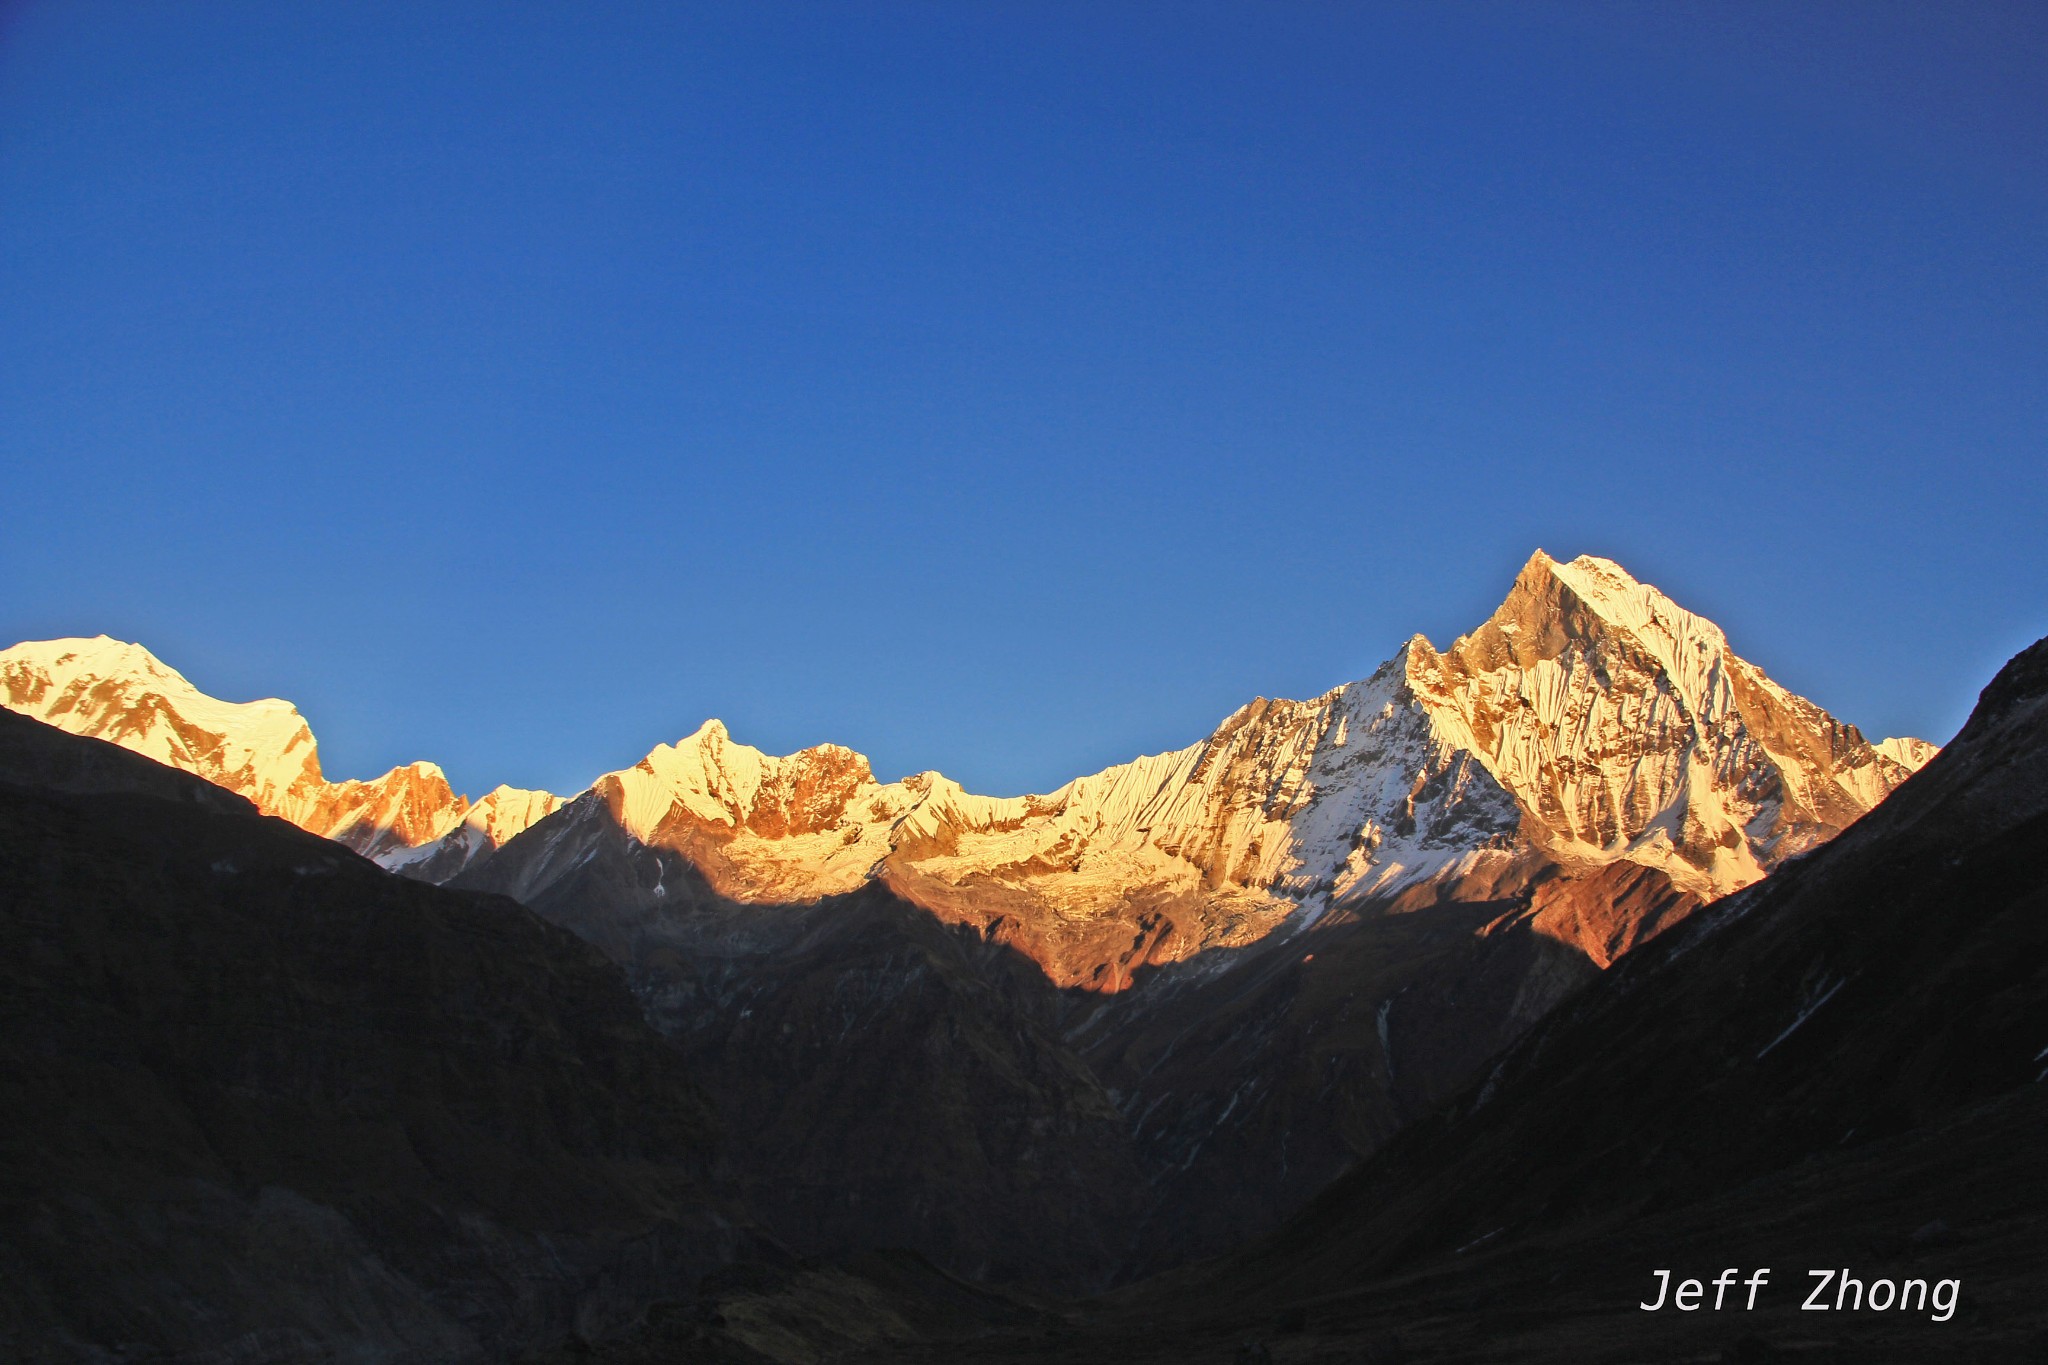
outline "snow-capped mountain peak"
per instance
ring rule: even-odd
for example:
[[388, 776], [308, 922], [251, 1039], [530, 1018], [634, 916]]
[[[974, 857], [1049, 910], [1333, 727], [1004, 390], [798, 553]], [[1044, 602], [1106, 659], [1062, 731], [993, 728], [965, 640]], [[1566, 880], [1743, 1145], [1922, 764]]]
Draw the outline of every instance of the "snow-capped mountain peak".
[[[336, 840], [391, 866], [418, 860], [415, 850], [444, 838], [471, 814], [467, 800], [453, 792], [440, 766], [427, 761], [404, 765], [370, 781], [331, 782], [323, 775], [313, 731], [292, 703], [272, 698], [246, 702], [225, 702], [202, 691], [143, 647], [102, 636], [25, 643], [0, 652], [0, 703], [65, 730], [115, 743], [244, 795], [264, 811]], [[493, 815], [500, 842], [515, 832], [510, 803], [498, 803], [509, 813]]]
[[322, 780], [313, 734], [294, 706], [276, 698], [234, 704], [208, 696], [142, 646], [103, 636], [24, 643], [0, 653], [0, 701], [65, 730], [109, 740], [163, 763], [189, 771], [250, 797], [265, 811], [282, 814]]

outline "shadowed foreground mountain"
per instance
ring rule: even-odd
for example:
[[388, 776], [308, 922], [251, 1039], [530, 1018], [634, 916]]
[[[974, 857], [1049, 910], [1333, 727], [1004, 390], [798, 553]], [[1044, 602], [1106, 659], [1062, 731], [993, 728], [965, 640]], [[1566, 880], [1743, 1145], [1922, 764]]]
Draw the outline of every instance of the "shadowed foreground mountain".
[[588, 945], [505, 899], [406, 882], [211, 785], [113, 747], [0, 711], [0, 1356], [9, 1360], [234, 1362], [498, 1360], [514, 1349], [620, 1328], [746, 1243], [712, 1181], [717, 1137], [709, 1110], [677, 1049], [648, 1028], [615, 967]]
[[[1841, 838], [1644, 947], [1531, 1030], [1483, 1075], [1268, 1238], [1236, 1255], [1148, 1281], [1050, 1323], [842, 1356], [865, 1361], [1503, 1362], [2040, 1360], [2048, 1350], [2048, 1186], [2040, 1175], [2048, 1090], [2048, 640], [2002, 669], [1958, 738], [1918, 776]], [[1754, 1312], [1738, 1285], [1726, 1309], [1650, 1311], [1660, 1269], [1708, 1282], [1728, 1268], [1771, 1270]], [[1927, 1281], [1914, 1311], [1849, 1308], [1830, 1287], [1823, 1312], [1802, 1308], [1820, 1270], [1845, 1271], [1864, 1287]], [[652, 1334], [611, 1359], [672, 1360]], [[1961, 1281], [1952, 1316], [1923, 1300], [1947, 1278]]]

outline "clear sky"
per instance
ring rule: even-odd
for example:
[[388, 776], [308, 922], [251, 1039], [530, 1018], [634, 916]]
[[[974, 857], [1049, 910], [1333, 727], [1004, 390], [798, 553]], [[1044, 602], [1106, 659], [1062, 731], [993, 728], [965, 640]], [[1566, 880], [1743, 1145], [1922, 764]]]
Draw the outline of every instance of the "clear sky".
[[0, 4], [0, 637], [106, 633], [143, 642], [218, 696], [285, 695], [307, 712], [335, 777], [432, 757], [472, 794], [501, 781], [569, 790], [714, 716], [774, 752], [832, 739], [868, 752], [883, 778], [935, 766], [984, 792], [1038, 790], [1117, 760], [1192, 742], [1253, 695], [1307, 696], [1368, 672], [1418, 629], [1441, 644], [1484, 619], [1530, 551], [1605, 554], [1722, 624], [1745, 657], [1867, 731], [1947, 738], [1994, 667], [2048, 626], [2048, 8], [2038, 4], [1641, 5], [1011, 4]]

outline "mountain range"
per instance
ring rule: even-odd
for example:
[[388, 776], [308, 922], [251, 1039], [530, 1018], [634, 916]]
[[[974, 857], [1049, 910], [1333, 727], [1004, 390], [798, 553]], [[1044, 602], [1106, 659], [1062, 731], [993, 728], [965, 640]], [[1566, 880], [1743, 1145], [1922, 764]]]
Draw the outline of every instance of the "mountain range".
[[[835, 744], [774, 757], [736, 742], [716, 719], [571, 797], [501, 786], [474, 802], [453, 792], [438, 765], [418, 761], [367, 781], [326, 779], [307, 721], [286, 701], [223, 702], [204, 694], [142, 647], [100, 638], [27, 643], [0, 653], [0, 703], [71, 732], [107, 740], [236, 791], [263, 809], [419, 879], [443, 882], [480, 870], [514, 839], [566, 807], [545, 837], [569, 840], [565, 825], [602, 819], [644, 846], [684, 851], [718, 895], [743, 902], [806, 903], [876, 882], [944, 919], [971, 923], [1021, 948], [1057, 984], [1121, 990], [1134, 969], [1255, 941], [1281, 924], [1307, 925], [1330, 907], [1372, 899], [1461, 899], [1474, 888], [1593, 876], [1619, 863], [1645, 870], [1691, 900], [1729, 893], [1836, 834], [1931, 757], [1935, 747], [1910, 737], [1870, 741], [1733, 654], [1722, 631], [1604, 559], [1558, 563], [1538, 551], [1489, 621], [1442, 652], [1418, 635], [1368, 677], [1306, 701], [1253, 700], [1198, 743], [1080, 777], [1048, 795], [975, 796], [935, 771], [880, 783], [863, 756]], [[1603, 964], [1628, 945], [1554, 913], [1547, 923]], [[527, 888], [551, 875], [528, 853]]]
[[1044, 796], [979, 797], [934, 772], [880, 782], [860, 754], [831, 744], [778, 758], [736, 742], [716, 720], [570, 797], [501, 787], [471, 804], [424, 762], [366, 781], [328, 782], [305, 720], [285, 701], [226, 703], [207, 696], [140, 647], [102, 639], [28, 643], [0, 653], [0, 700], [17, 711], [194, 773], [410, 878], [508, 896], [592, 943], [621, 966], [648, 1020], [677, 1043], [720, 1114], [751, 1137], [732, 1154], [730, 1178], [767, 1231], [804, 1255], [907, 1246], [962, 1276], [1086, 1290], [1229, 1249], [1266, 1230], [1436, 1104], [1538, 1019], [1632, 949], [1839, 834], [1931, 758], [1931, 744], [1866, 738], [1733, 654], [1722, 630], [1597, 557], [1560, 563], [1538, 552], [1490, 619], [1441, 651], [1418, 635], [1368, 676], [1306, 701], [1253, 700], [1198, 743], [1083, 776]]

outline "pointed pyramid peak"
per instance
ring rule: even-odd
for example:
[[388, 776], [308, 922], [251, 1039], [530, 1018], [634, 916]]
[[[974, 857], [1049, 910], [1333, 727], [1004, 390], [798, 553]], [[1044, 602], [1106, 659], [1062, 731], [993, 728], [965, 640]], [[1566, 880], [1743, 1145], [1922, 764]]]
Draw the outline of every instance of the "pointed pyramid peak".
[[[1641, 582], [1612, 560], [1589, 554], [1561, 563], [1540, 549], [1527, 560], [1504, 599], [1486, 622], [1452, 643], [1441, 655], [1451, 673], [1488, 673], [1511, 664], [1526, 669], [1573, 648], [1602, 653], [1618, 648], [1654, 659], [1656, 667], [1670, 674], [1690, 705], [1703, 705], [1712, 684], [1708, 675], [1728, 648], [1725, 635], [1715, 623], [1685, 610], [1653, 586]], [[1420, 674], [1411, 663], [1410, 678], [1435, 676], [1427, 667]]]
[[1641, 582], [1614, 560], [1586, 553], [1563, 563], [1539, 548], [1523, 566], [1509, 592], [1488, 624], [1510, 630], [1527, 630], [1541, 619], [1556, 617], [1569, 609], [1571, 598], [1607, 625], [1634, 632], [1653, 622], [1667, 623], [1666, 628], [1687, 628], [1720, 636], [1717, 626], [1683, 609], [1655, 587]]
[[1528, 558], [1517, 572], [1507, 593], [1495, 614], [1496, 623], [1504, 616], [1526, 615], [1526, 610], [1519, 605], [1531, 601], [1549, 601], [1555, 599], [1559, 585], [1567, 582], [1563, 566], [1540, 547]]
[[1634, 590], [1644, 586], [1616, 561], [1596, 555], [1585, 554], [1568, 561], [1560, 561], [1539, 547], [1530, 557], [1516, 576], [1515, 587], [1520, 590], [1559, 581], [1582, 596], [1595, 597]]
[[1411, 671], [1419, 664], [1434, 664], [1441, 656], [1432, 643], [1424, 634], [1417, 632], [1407, 639], [1389, 662], [1391, 666], [1397, 666]]
[[722, 720], [715, 718], [707, 718], [697, 729], [682, 740], [682, 744], [722, 741], [727, 742], [731, 741], [731, 734]]
[[1615, 560], [1596, 555], [1582, 554], [1568, 561], [1559, 560], [1539, 547], [1529, 557], [1518, 574], [1518, 579], [1534, 574], [1553, 576], [1568, 580], [1573, 577], [1588, 576], [1611, 580], [1629, 586], [1640, 586], [1639, 582]]

